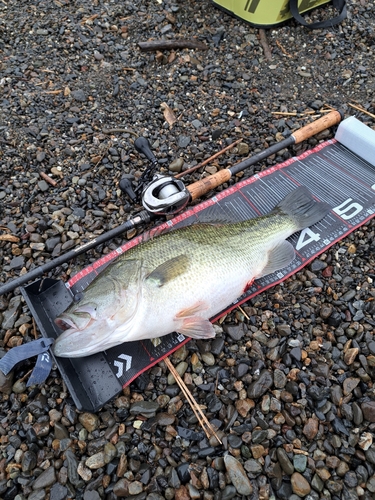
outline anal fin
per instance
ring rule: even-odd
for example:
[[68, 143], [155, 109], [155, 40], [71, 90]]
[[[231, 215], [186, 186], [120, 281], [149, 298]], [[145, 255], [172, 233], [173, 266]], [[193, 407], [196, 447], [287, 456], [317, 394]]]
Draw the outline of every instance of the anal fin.
[[289, 242], [284, 240], [269, 251], [268, 257], [268, 261], [261, 273], [258, 277], [265, 276], [283, 268], [287, 266], [294, 260], [295, 256], [295, 251], [293, 245]]

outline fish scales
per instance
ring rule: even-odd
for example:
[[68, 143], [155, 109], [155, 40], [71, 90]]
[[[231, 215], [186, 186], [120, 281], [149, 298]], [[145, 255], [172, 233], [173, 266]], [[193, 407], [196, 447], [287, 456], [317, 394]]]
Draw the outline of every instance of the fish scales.
[[59, 326], [67, 329], [57, 340], [54, 347], [55, 354], [59, 356], [82, 356], [101, 351], [124, 342], [159, 337], [175, 331], [196, 338], [209, 338], [214, 336], [214, 328], [208, 320], [238, 298], [253, 280], [287, 266], [295, 258], [294, 249], [286, 239], [292, 234], [322, 219], [329, 210], [328, 205], [316, 202], [306, 188], [300, 187], [288, 194], [273, 211], [265, 215], [241, 222], [228, 224], [223, 222], [204, 224], [199, 223], [165, 233], [131, 248], [105, 269], [89, 286], [74, 304], [56, 320]]
[[269, 240], [273, 240], [276, 231], [289, 235], [289, 230], [282, 218], [265, 216], [256, 220], [221, 226], [198, 224], [167, 233], [147, 242], [143, 245], [134, 247], [126, 254], [125, 259], [137, 258], [142, 260], [146, 269], [153, 270], [169, 259], [184, 254], [188, 256], [191, 264], [188, 271], [181, 277], [178, 286], [182, 286], [181, 292], [184, 293], [191, 288], [196, 293], [196, 288], [203, 273], [212, 279], [216, 274], [221, 281], [223, 274], [231, 273], [238, 268], [244, 273], [248, 272], [249, 281], [253, 278], [257, 265], [262, 267], [262, 262], [266, 258], [264, 253], [269, 246]]

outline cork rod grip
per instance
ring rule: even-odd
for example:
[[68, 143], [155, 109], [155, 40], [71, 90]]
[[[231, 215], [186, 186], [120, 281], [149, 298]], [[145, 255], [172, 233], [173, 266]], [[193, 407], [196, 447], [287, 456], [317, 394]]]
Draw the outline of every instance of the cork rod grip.
[[337, 124], [342, 120], [343, 116], [341, 112], [335, 110], [296, 131], [292, 134], [295, 140], [295, 145], [315, 135], [316, 134]]
[[188, 186], [187, 188], [191, 195], [192, 200], [199, 198], [208, 192], [214, 189], [227, 181], [231, 178], [231, 173], [228, 169], [224, 169], [214, 174], [207, 177]]
[[199, 198], [208, 192], [214, 189], [220, 185], [228, 181], [232, 176], [259, 161], [290, 145], [299, 143], [330, 127], [339, 123], [343, 118], [343, 113], [335, 110], [310, 124], [296, 131], [286, 139], [276, 144], [256, 155], [247, 159], [228, 169], [224, 169], [186, 187], [190, 193], [192, 201]]

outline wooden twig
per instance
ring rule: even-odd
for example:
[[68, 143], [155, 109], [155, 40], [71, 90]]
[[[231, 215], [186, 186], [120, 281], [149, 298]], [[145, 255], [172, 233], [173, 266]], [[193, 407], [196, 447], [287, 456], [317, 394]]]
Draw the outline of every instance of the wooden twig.
[[348, 103], [349, 106], [357, 110], [362, 112], [371, 117], [375, 119], [375, 115], [367, 111], [361, 107], [355, 105], [350, 103]]
[[276, 112], [271, 112], [271, 114], [286, 116], [296, 116], [300, 113], [294, 112], [282, 112], [274, 111]]
[[242, 141], [242, 138], [237, 140], [228, 146], [224, 148], [206, 160], [197, 165], [194, 166], [174, 176], [176, 178], [180, 178], [185, 176], [208, 164], [208, 163], [212, 161], [221, 155], [225, 152], [231, 149], [236, 145]]
[[247, 320], [250, 320], [250, 318], [246, 313], [241, 307], [242, 306], [238, 306], [238, 308]]
[[80, 23], [82, 25], [86, 23], [94, 21], [96, 18], [104, 14], [103, 13], [103, 12], [99, 14], [96, 14], [92, 15], [87, 18], [83, 19]]
[[38, 337], [38, 335], [36, 327], [35, 319], [33, 317], [32, 319], [32, 323], [33, 325], [32, 332], [34, 336], [34, 339], [37, 339]]
[[[313, 115], [317, 113], [317, 112], [318, 111], [306, 111], [302, 113], [294, 112], [282, 112], [274, 111], [276, 112], [271, 112], [271, 114], [287, 116], [298, 116]], [[318, 112], [319, 114], [329, 113], [332, 110], [328, 109], [323, 109]]]
[[265, 30], [261, 28], [260, 30], [259, 28], [259, 37], [260, 43], [263, 49], [264, 53], [265, 56], [267, 60], [272, 60], [272, 55], [268, 42]]
[[328, 110], [333, 110], [337, 109], [333, 107], [326, 103], [325, 102], [324, 107], [330, 109]]
[[39, 174], [43, 179], [54, 187], [57, 185], [57, 182], [45, 173], [46, 172], [40, 171]]
[[[112, 146], [113, 145], [112, 141], [110, 141], [108, 146], [105, 148], [104, 152], [100, 155], [98, 155], [98, 159], [97, 160], [92, 168], [96, 168], [105, 156], [109, 150]], [[89, 170], [91, 170], [90, 168]]]
[[289, 57], [294, 57], [286, 51], [286, 50], [278, 40], [276, 40], [276, 43], [279, 48], [280, 48], [283, 53]]
[[209, 422], [204, 414], [202, 410], [192, 395], [180, 376], [168, 357], [167, 356], [164, 360], [168, 368], [174, 377], [176, 381], [190, 405], [193, 411], [205, 433], [208, 439], [213, 435], [217, 439], [220, 444], [222, 444], [221, 440], [217, 435], [214, 429]]
[[108, 129], [104, 128], [100, 131], [104, 134], [110, 134], [123, 133], [127, 133], [133, 135], [133, 136], [138, 137], [138, 134], [132, 130], [127, 128], [110, 128]]
[[19, 382], [23, 382], [26, 378], [28, 378], [31, 373], [32, 373], [32, 369], [30, 369], [20, 380], [19, 378]]
[[201, 42], [197, 40], [191, 39], [190, 40], [184, 39], [173, 39], [169, 40], [154, 40], [143, 42], [138, 42], [138, 45], [142, 51], [148, 51], [167, 50], [188, 48], [193, 49], [204, 50], [208, 50], [208, 46]]

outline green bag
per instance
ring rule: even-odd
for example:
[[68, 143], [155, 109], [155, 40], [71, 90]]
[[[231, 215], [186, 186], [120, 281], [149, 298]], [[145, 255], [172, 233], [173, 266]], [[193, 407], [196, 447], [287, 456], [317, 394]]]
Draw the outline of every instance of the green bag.
[[296, 19], [299, 23], [311, 29], [330, 27], [341, 22], [347, 16], [345, 0], [332, 0], [333, 5], [339, 12], [337, 16], [328, 20], [312, 23], [307, 23], [301, 14], [314, 8], [330, 2], [331, 0], [211, 0], [216, 6], [256, 27], [263, 28], [269, 28], [280, 24], [292, 18]]

